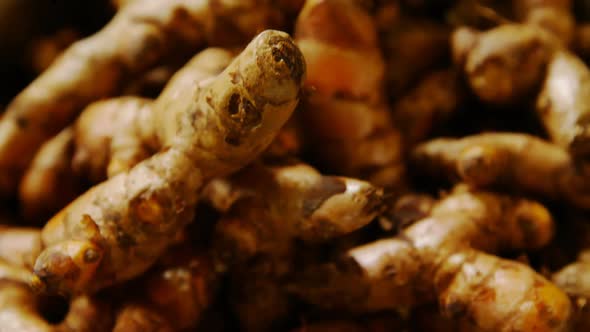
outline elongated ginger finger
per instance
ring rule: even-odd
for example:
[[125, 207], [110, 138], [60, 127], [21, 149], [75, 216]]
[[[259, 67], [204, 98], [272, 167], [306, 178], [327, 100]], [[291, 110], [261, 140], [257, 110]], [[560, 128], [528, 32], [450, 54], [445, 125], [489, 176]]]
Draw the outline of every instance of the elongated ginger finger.
[[38, 221], [50, 216], [73, 200], [81, 193], [80, 184], [81, 178], [72, 171], [71, 162], [74, 145], [74, 131], [69, 127], [42, 145], [24, 176], [19, 186], [19, 196], [21, 207], [21, 213], [27, 220]]
[[[397, 186], [400, 179], [399, 172], [392, 171], [376, 176], [381, 170], [400, 169], [401, 145], [399, 132], [394, 128], [386, 102], [384, 75], [385, 65], [378, 43], [377, 29], [369, 14], [354, 2], [333, 0], [325, 1], [307, 0], [297, 20], [295, 37], [307, 61], [309, 70], [306, 86], [313, 91], [305, 101], [302, 116], [310, 133], [317, 141], [312, 149], [317, 158], [329, 171], [342, 175], [367, 179], [380, 186], [391, 187]], [[343, 26], [347, 27], [346, 31], [341, 30]]]
[[558, 41], [545, 31], [535, 27], [524, 24], [505, 24], [482, 33], [466, 28], [456, 29], [452, 40], [463, 45], [452, 45], [455, 61], [465, 61], [458, 63], [463, 69], [468, 82], [473, 92], [484, 102], [497, 105], [513, 104], [534, 93], [545, 76], [545, 69], [555, 51], [560, 47]]
[[243, 261], [258, 254], [277, 254], [295, 238], [311, 241], [323, 241], [350, 233], [364, 226], [374, 219], [384, 208], [383, 191], [367, 182], [344, 177], [324, 176], [310, 166], [302, 163], [266, 167], [256, 165], [248, 167], [231, 178], [230, 190], [224, 194], [231, 195], [236, 192], [241, 192], [241, 196], [217, 224], [215, 242], [219, 252], [225, 259]]
[[[119, 97], [91, 103], [82, 113], [74, 125], [65, 129], [42, 146], [25, 175], [20, 185], [20, 196], [23, 213], [30, 218], [41, 219], [45, 216], [54, 214], [74, 199], [84, 189], [81, 183], [95, 184], [115, 175], [128, 170], [160, 149], [156, 134], [156, 128], [153, 118], [153, 100], [135, 97]], [[234, 56], [231, 52], [217, 48], [208, 48], [198, 54], [173, 76], [168, 85], [173, 88], [163, 92], [170, 96], [178, 92], [180, 86], [190, 86], [195, 83], [219, 74], [229, 63]]]
[[590, 207], [588, 182], [584, 169], [577, 165], [566, 151], [539, 138], [525, 134], [509, 133], [486, 133], [465, 137], [460, 139], [442, 138], [435, 139], [418, 146], [413, 153], [413, 163], [419, 171], [432, 176], [453, 181], [464, 181], [477, 187], [501, 187], [566, 201], [582, 208]]
[[169, 1], [151, 0], [138, 0], [122, 8], [101, 31], [72, 45], [40, 76], [19, 94], [9, 105], [0, 122], [0, 193], [13, 196], [20, 178], [37, 150], [44, 141], [64, 128], [88, 104], [99, 99], [116, 94], [126, 79], [139, 74], [159, 63], [167, 56], [196, 50], [203, 42], [218, 44], [242, 44], [264, 29], [283, 25], [283, 17], [271, 0], [228, 1], [174, 0]]
[[[489, 252], [538, 248], [548, 243], [553, 233], [552, 219], [548, 211], [540, 204], [524, 199], [484, 192], [470, 192], [459, 186], [453, 193], [442, 199], [433, 207], [430, 215], [406, 228], [395, 238], [381, 240], [349, 250], [341, 261], [313, 268], [305, 274], [304, 281], [296, 284], [295, 291], [314, 304], [324, 307], [364, 312], [388, 309], [409, 309], [440, 297], [442, 293], [434, 291], [441, 270], [453, 265], [451, 256], [469, 247]], [[461, 269], [460, 264], [452, 273]], [[490, 268], [498, 268], [493, 263]]]
[[218, 76], [207, 83], [180, 87], [176, 96], [156, 99], [154, 112], [159, 125], [157, 135], [162, 148], [160, 152], [132, 168], [92, 188], [51, 219], [43, 230], [42, 237], [45, 249], [36, 261], [33, 283], [34, 288], [63, 293], [94, 292], [110, 285], [130, 279], [144, 272], [164, 251], [184, 225], [192, 221], [200, 190], [205, 182], [215, 177], [224, 176], [236, 171], [251, 161], [266, 148], [296, 107], [305, 70], [305, 62], [300, 52], [287, 34], [269, 29], [257, 36], [239, 56]]
[[[379, 241], [354, 249], [347, 254], [346, 262], [330, 270], [319, 270], [315, 273], [329, 273], [315, 276], [313, 283], [300, 286], [321, 289], [323, 297], [334, 296], [334, 288], [338, 288], [341, 298], [349, 297], [347, 301], [361, 303], [368, 298], [380, 307], [392, 304], [409, 292], [419, 295], [416, 299], [426, 299], [434, 296], [438, 301], [445, 316], [454, 319], [460, 320], [474, 326], [477, 331], [568, 331], [572, 311], [569, 299], [561, 290], [525, 265], [468, 248], [459, 249], [448, 255], [438, 255], [431, 252], [432, 256], [416, 253], [419, 249], [410, 249], [405, 241], [392, 239]], [[400, 257], [400, 252], [403, 256], [411, 255], [408, 259]], [[320, 299], [315, 297], [314, 303], [319, 304]], [[339, 288], [346, 284], [349, 289]], [[408, 273], [412, 265], [415, 269]]]
[[42, 250], [41, 231], [39, 229], [24, 227], [12, 227], [0, 225], [0, 259], [4, 259], [8, 263], [32, 269], [34, 262], [36, 258]]
[[583, 158], [590, 155], [590, 104], [586, 97], [590, 92], [590, 70], [581, 59], [567, 51], [563, 50], [555, 53], [550, 61], [542, 91], [537, 99], [536, 110], [552, 141], [566, 149], [575, 157]]

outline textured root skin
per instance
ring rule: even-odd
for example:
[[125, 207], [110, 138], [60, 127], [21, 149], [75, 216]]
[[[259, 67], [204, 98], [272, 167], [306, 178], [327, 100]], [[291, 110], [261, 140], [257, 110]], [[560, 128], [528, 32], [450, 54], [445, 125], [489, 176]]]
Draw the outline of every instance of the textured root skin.
[[482, 192], [468, 192], [460, 188], [434, 206], [430, 216], [411, 225], [395, 238], [376, 241], [348, 251], [341, 261], [312, 268], [292, 287], [293, 291], [315, 305], [334, 309], [366, 312], [387, 309], [407, 309], [437, 299], [445, 315], [470, 321], [482, 331], [531, 331], [533, 326], [540, 331], [564, 331], [571, 311], [569, 299], [559, 289], [524, 265], [485, 254], [481, 251], [496, 252], [508, 249], [540, 248], [550, 240], [552, 233], [552, 221], [548, 211], [540, 204], [523, 199]]
[[[43, 219], [54, 214], [78, 196], [83, 189], [77, 183], [84, 181], [95, 184], [115, 175], [128, 170], [152, 154], [159, 149], [153, 117], [152, 100], [135, 97], [119, 97], [92, 103], [83, 111], [73, 126], [65, 129], [59, 134], [44, 144], [40, 149], [20, 184], [20, 198], [23, 212], [30, 219]], [[189, 88], [194, 82], [199, 82], [219, 74], [233, 60], [233, 54], [223, 49], [209, 48], [199, 53], [172, 77], [162, 95], [175, 95], [181, 86]]]
[[93, 292], [105, 287], [131, 278], [144, 272], [168, 246], [177, 232], [193, 219], [193, 210], [198, 201], [198, 192], [205, 181], [234, 172], [255, 158], [267, 147], [295, 108], [305, 71], [305, 62], [300, 52], [286, 33], [270, 30], [260, 34], [249, 45], [220, 75], [205, 85], [196, 84], [188, 87], [179, 87], [177, 98], [162, 97], [156, 100], [154, 112], [158, 126], [157, 136], [163, 150], [132, 168], [92, 188], [51, 219], [45, 227], [42, 236], [46, 248], [36, 261], [33, 287], [61, 293]]
[[548, 67], [543, 89], [537, 99], [536, 110], [553, 142], [567, 150], [576, 158], [583, 158], [590, 155], [590, 104], [586, 98], [590, 91], [590, 69], [576, 56], [564, 50], [555, 53]]
[[42, 250], [41, 233], [39, 229], [22, 227], [10, 227], [0, 225], [0, 258], [11, 264], [32, 269], [34, 262], [36, 258]]
[[420, 145], [412, 152], [412, 163], [419, 171], [434, 177], [456, 181], [464, 181], [477, 187], [502, 187], [543, 196], [554, 199], [562, 199], [576, 206], [586, 209], [590, 207], [590, 201], [587, 177], [583, 168], [578, 167], [566, 151], [539, 138], [524, 134], [508, 133], [487, 133], [470, 136], [459, 139], [443, 138], [435, 139]]
[[38, 295], [29, 288], [27, 284], [31, 276], [31, 272], [23, 268], [10, 265], [0, 259], [0, 319], [2, 323], [0, 331], [5, 332], [15, 331], [48, 332], [106, 332], [111, 331], [113, 321], [110, 306], [101, 300], [84, 296], [76, 297], [71, 301], [68, 312], [63, 321], [56, 325], [52, 325], [44, 319], [38, 311], [39, 301]]
[[260, 165], [253, 165], [236, 174], [230, 181], [230, 189], [209, 193], [211, 200], [220, 201], [224, 197], [236, 197], [230, 209], [216, 225], [216, 239], [222, 256], [243, 261], [258, 254], [272, 255], [280, 252], [280, 248], [296, 238], [311, 242], [324, 241], [350, 233], [366, 225], [384, 210], [383, 191], [367, 182], [349, 178], [322, 175], [311, 166], [301, 163], [264, 167]]
[[204, 42], [236, 44], [248, 40], [264, 28], [281, 26], [283, 18], [270, 1], [257, 0], [235, 3], [228, 1], [216, 6], [207, 1], [195, 0], [174, 0], [170, 1], [140, 0], [123, 7], [103, 29], [94, 35], [74, 43], [40, 76], [17, 96], [10, 104], [0, 122], [0, 168], [2, 176], [0, 180], [0, 194], [14, 195], [19, 180], [37, 150], [44, 141], [64, 128], [85, 106], [94, 101], [114, 94], [121, 88], [126, 78], [138, 74], [155, 65], [165, 57], [178, 51], [178, 44], [190, 52]]
[[[305, 100], [302, 115], [306, 126], [319, 143], [312, 148], [320, 161], [331, 171], [343, 175], [368, 179], [381, 186], [392, 187], [398, 185], [399, 174], [391, 171], [392, 177], [382, 176], [372, 176], [384, 169], [399, 168], [401, 153], [400, 134], [393, 126], [384, 91], [384, 76], [385, 66], [379, 47], [376, 27], [370, 16], [361, 8], [352, 2], [307, 0], [297, 20], [295, 35], [298, 44], [306, 58], [308, 65], [308, 75], [305, 85], [314, 92]], [[347, 27], [347, 31], [342, 31], [343, 26]]]
[[349, 233], [369, 223], [383, 208], [383, 192], [367, 182], [349, 178], [321, 175], [318, 171], [302, 163], [296, 162], [291, 164], [270, 166], [252, 165], [236, 174], [223, 185], [211, 183], [218, 189], [209, 188], [207, 198], [228, 211], [217, 224], [213, 242], [216, 259], [224, 266], [232, 271], [231, 294], [231, 303], [244, 331], [271, 331], [279, 328], [278, 323], [292, 311], [292, 304], [284, 288], [284, 281], [293, 268], [294, 238], [312, 242], [323, 241]]

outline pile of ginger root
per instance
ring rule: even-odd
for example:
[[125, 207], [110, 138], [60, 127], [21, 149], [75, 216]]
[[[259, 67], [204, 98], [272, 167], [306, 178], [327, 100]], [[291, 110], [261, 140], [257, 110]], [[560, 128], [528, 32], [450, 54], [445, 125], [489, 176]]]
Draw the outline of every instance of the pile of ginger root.
[[590, 1], [576, 0], [96, 0], [99, 29], [57, 22], [44, 32], [30, 35], [18, 66], [4, 80], [21, 92], [0, 98], [0, 326], [0, 332], [171, 332], [175, 331], [404, 332], [584, 332], [590, 328]]

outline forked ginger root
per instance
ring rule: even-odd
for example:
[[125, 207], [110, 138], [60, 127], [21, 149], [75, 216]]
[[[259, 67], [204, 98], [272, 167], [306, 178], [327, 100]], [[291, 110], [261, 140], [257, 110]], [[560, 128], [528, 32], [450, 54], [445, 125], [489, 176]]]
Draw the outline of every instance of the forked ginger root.
[[204, 43], [233, 45], [245, 43], [256, 34], [264, 29], [281, 27], [285, 18], [272, 0], [229, 1], [175, 0], [166, 1], [154, 0], [137, 0], [122, 8], [101, 31], [72, 45], [45, 71], [16, 97], [8, 106], [0, 122], [0, 194], [13, 195], [19, 180], [37, 150], [44, 141], [64, 128], [89, 103], [114, 94], [122, 87], [125, 81], [160, 63], [166, 56], [193, 52]]
[[60, 293], [94, 292], [108, 286], [134, 277], [144, 272], [163, 252], [183, 226], [192, 221], [200, 190], [208, 180], [234, 172], [252, 160], [269, 145], [280, 128], [287, 120], [297, 104], [305, 69], [305, 62], [299, 50], [286, 33], [270, 30], [260, 34], [248, 46], [220, 75], [209, 81], [178, 87], [175, 96], [158, 98], [155, 103], [154, 116], [158, 124], [157, 134], [160, 152], [140, 163], [127, 172], [119, 174], [92, 188], [51, 219], [43, 229], [42, 238], [45, 249], [37, 259], [32, 282], [35, 288]]
[[362, 312], [389, 309], [408, 309], [437, 300], [445, 316], [462, 320], [471, 324], [480, 331], [566, 331], [571, 312], [569, 298], [555, 286], [527, 266], [484, 253], [515, 249], [535, 249], [544, 245], [551, 239], [553, 225], [551, 215], [542, 205], [528, 200], [482, 192], [471, 192], [460, 187], [433, 207], [431, 215], [411, 225], [395, 238], [380, 240], [349, 250], [340, 261], [308, 268], [291, 288], [297, 294], [307, 301], [325, 308]]
[[463, 181], [478, 187], [505, 188], [520, 192], [525, 192], [557, 200], [563, 200], [584, 209], [590, 208], [590, 179], [585, 168], [577, 164], [567, 152], [559, 147], [534, 136], [516, 133], [484, 133], [458, 139], [452, 138], [438, 138], [419, 145], [414, 151], [412, 157], [414, 166], [420, 173], [453, 181]]

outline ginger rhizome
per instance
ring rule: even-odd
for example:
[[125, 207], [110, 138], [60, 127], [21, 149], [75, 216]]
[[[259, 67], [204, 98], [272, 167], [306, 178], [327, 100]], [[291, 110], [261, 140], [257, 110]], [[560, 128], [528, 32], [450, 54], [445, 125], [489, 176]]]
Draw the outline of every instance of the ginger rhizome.
[[264, 166], [257, 164], [248, 167], [228, 179], [211, 182], [204, 194], [210, 202], [225, 212], [217, 224], [213, 240], [213, 244], [218, 263], [231, 273], [230, 302], [240, 321], [242, 328], [246, 331], [274, 330], [276, 323], [289, 314], [292, 305], [284, 288], [284, 279], [294, 271], [295, 239], [311, 242], [326, 241], [352, 232], [371, 222], [384, 208], [383, 190], [363, 181], [351, 178], [323, 175], [313, 168], [300, 162], [288, 162], [278, 165]]
[[[310, 135], [315, 140], [312, 148], [319, 162], [332, 172], [342, 175], [363, 178], [381, 186], [394, 187], [400, 183], [403, 170], [401, 166], [401, 149], [400, 134], [393, 126], [390, 111], [386, 102], [384, 75], [385, 71], [385, 64], [379, 48], [379, 42], [375, 25], [368, 13], [351, 1], [330, 0], [326, 1], [308, 0], [305, 4], [296, 22], [295, 37], [306, 59], [308, 66], [308, 76], [305, 84], [310, 92], [303, 105], [302, 116]], [[344, 26], [347, 30], [342, 32]]]
[[559, 147], [534, 136], [516, 133], [486, 133], [460, 138], [438, 138], [419, 145], [412, 153], [412, 162], [418, 172], [436, 178], [454, 181], [462, 181], [477, 187], [505, 189], [532, 194], [557, 200], [561, 200], [582, 208], [590, 207], [588, 179], [587, 170], [582, 166], [578, 165], [566, 151]]
[[68, 125], [85, 106], [96, 100], [117, 94], [126, 81], [163, 62], [168, 57], [194, 52], [204, 43], [216, 45], [242, 45], [263, 29], [284, 27], [285, 22], [284, 11], [272, 0], [227, 1], [175, 0], [170, 1], [150, 0], [138, 0], [123, 6], [106, 26], [94, 35], [74, 43], [45, 71], [17, 96], [8, 106], [0, 122], [0, 194], [13, 195], [19, 180], [37, 150], [44, 141]]
[[158, 124], [156, 135], [160, 151], [132, 168], [93, 187], [52, 218], [43, 229], [42, 237], [45, 248], [37, 259], [34, 270], [36, 277], [32, 280], [34, 288], [63, 293], [94, 292], [105, 287], [134, 277], [144, 272], [163, 252], [173, 239], [174, 235], [193, 219], [194, 210], [199, 198], [199, 191], [209, 179], [233, 173], [251, 161], [266, 148], [297, 105], [305, 70], [305, 62], [299, 50], [287, 34], [270, 29], [258, 35], [224, 71], [213, 79], [181, 86], [171, 95], [164, 93], [154, 102], [154, 121]]
[[570, 301], [563, 292], [526, 265], [487, 254], [511, 250], [540, 248], [550, 240], [554, 227], [550, 213], [540, 204], [530, 200], [484, 192], [474, 192], [458, 187], [434, 206], [429, 216], [414, 223], [394, 238], [380, 240], [349, 250], [340, 261], [309, 267], [290, 288], [305, 300], [323, 308], [362, 312], [390, 309], [407, 309], [436, 300], [445, 316], [467, 322], [480, 331], [566, 331], [571, 313]]
[[530, 24], [506, 24], [485, 32], [479, 32], [466, 28], [461, 28], [455, 32], [453, 39], [454, 58], [458, 65], [463, 68], [467, 80], [474, 93], [484, 102], [499, 105], [522, 103], [528, 100], [536, 100], [534, 108], [551, 140], [568, 151], [578, 159], [585, 159], [590, 152], [590, 132], [589, 119], [590, 109], [585, 97], [590, 90], [589, 80], [590, 70], [578, 57], [566, 49], [561, 40], [546, 30]]
[[[37, 219], [54, 214], [70, 202], [81, 193], [81, 183], [87, 182], [95, 184], [131, 168], [157, 151], [158, 145], [153, 107], [154, 101], [149, 99], [128, 96], [108, 99], [90, 104], [81, 114], [75, 123], [45, 143], [39, 150], [25, 174], [19, 188], [22, 210], [29, 219]], [[159, 98], [171, 98], [186, 85], [188, 90], [193, 84], [213, 77], [225, 69], [233, 58], [233, 53], [219, 48], [210, 48], [200, 52], [173, 76]]]

